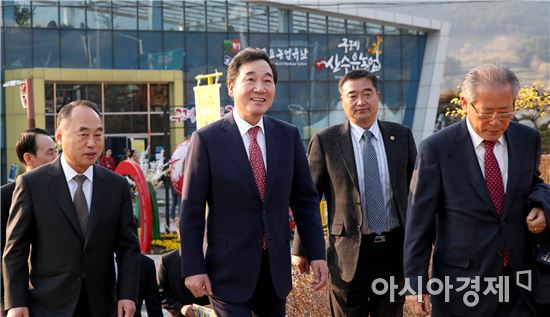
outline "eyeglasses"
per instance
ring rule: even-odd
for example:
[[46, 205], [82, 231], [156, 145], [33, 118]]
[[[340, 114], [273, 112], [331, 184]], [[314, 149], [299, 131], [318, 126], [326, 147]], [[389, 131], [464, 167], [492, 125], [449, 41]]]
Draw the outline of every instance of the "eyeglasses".
[[515, 113], [516, 112], [508, 112], [502, 113], [498, 112], [490, 113], [479, 113], [472, 103], [469, 103], [474, 110], [478, 118], [483, 121], [490, 121], [495, 119], [500, 120], [508, 120], [512, 119]]

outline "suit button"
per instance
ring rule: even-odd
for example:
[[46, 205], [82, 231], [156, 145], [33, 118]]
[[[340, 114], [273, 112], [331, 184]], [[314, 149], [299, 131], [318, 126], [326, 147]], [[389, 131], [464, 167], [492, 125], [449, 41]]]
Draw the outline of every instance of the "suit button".
[[361, 226], [359, 225], [357, 225], [357, 230], [360, 231], [361, 231]]
[[355, 201], [356, 206], [357, 205], [361, 205], [361, 204], [360, 200], [356, 200], [358, 201]]

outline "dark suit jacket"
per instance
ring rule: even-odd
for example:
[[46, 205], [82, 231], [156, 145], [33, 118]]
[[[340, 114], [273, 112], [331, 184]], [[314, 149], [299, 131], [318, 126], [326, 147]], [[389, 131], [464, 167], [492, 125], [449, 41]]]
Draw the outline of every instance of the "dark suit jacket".
[[[140, 264], [137, 232], [132, 213], [129, 187], [126, 179], [102, 167], [94, 166], [93, 190], [87, 236], [82, 234], [59, 157], [54, 162], [42, 166], [18, 177], [7, 227], [7, 243], [4, 256], [4, 276], [6, 288], [5, 300], [6, 308], [28, 306], [33, 317], [55, 317], [72, 316], [79, 297], [81, 286], [85, 285], [93, 316], [102, 317], [116, 315], [116, 299], [137, 299], [139, 268]], [[115, 275], [114, 252], [116, 256], [118, 271], [118, 282], [116, 286]], [[27, 265], [30, 251], [30, 271]]]
[[142, 254], [140, 257], [141, 263], [140, 269], [138, 301], [136, 307], [136, 312], [134, 317], [141, 317], [141, 308], [144, 300], [145, 302], [148, 317], [161, 317], [163, 316], [162, 312], [161, 301], [158, 284], [157, 285], [155, 264], [153, 260], [147, 256]]
[[[425, 285], [427, 279], [430, 256], [434, 242], [433, 266], [432, 275], [442, 281], [449, 275], [451, 284], [458, 287], [464, 284], [455, 278], [481, 276], [480, 288], [484, 290], [483, 278], [501, 276], [503, 272], [503, 249], [505, 244], [509, 253], [511, 270], [515, 272], [532, 268], [526, 217], [529, 211], [527, 197], [534, 185], [542, 181], [539, 170], [540, 150], [540, 134], [534, 129], [512, 122], [505, 133], [508, 152], [508, 176], [503, 216], [499, 217], [492, 202], [468, 132], [465, 119], [432, 135], [421, 143], [412, 181], [406, 227], [404, 260], [406, 277], [411, 278], [411, 285], [416, 289], [417, 276], [421, 276]], [[472, 288], [466, 288], [460, 292], [451, 289], [449, 302], [445, 302], [443, 293], [432, 297], [432, 305], [444, 313], [451, 313], [460, 316], [488, 316], [496, 308], [498, 296], [490, 293], [486, 296], [481, 293], [478, 305], [470, 308], [463, 303], [463, 294]], [[435, 238], [432, 233], [435, 226]], [[516, 282], [512, 277], [510, 283]]]
[[[12, 197], [13, 192], [15, 188], [15, 182], [14, 182], [4, 185], [0, 188], [1, 194], [1, 203], [0, 207], [1, 211], [0, 218], [1, 223], [0, 232], [1, 236], [0, 237], [1, 246], [0, 247], [0, 273], [2, 269], [1, 261], [6, 241], [6, 230], [9, 213]], [[3, 277], [0, 286], [0, 310], [3, 311], [4, 303], [4, 282]]]
[[[330, 127], [314, 135], [310, 142], [308, 160], [313, 179], [321, 196], [324, 195], [328, 205], [328, 221], [329, 239], [327, 256], [330, 274], [347, 282], [351, 281], [355, 274], [360, 247], [362, 233], [361, 228], [362, 221], [368, 221], [362, 217], [361, 198], [349, 122], [343, 124]], [[397, 209], [400, 221], [404, 226], [409, 184], [416, 156], [416, 146], [410, 129], [392, 122], [378, 121], [386, 152], [391, 186], [393, 193], [393, 203]], [[296, 234], [293, 246], [293, 254], [301, 255], [301, 238]]]
[[[265, 202], [261, 200], [240, 133], [232, 115], [206, 126], [193, 134], [184, 170], [184, 189], [181, 209], [182, 213], [180, 225], [183, 277], [207, 272], [212, 283], [214, 296], [230, 302], [243, 302], [252, 296], [258, 280], [262, 255], [262, 234], [265, 230], [269, 245], [269, 263], [275, 291], [280, 298], [285, 298], [291, 289], [291, 274], [289, 241], [291, 234], [288, 222], [288, 207], [292, 208], [296, 223], [301, 233], [307, 257], [311, 260], [325, 259], [325, 250], [318, 206], [319, 198], [312, 181], [298, 128], [282, 121], [264, 116], [267, 159], [267, 176]], [[208, 244], [205, 257], [203, 251], [203, 236], [205, 228], [205, 210], [208, 202], [207, 239]]]
[[201, 305], [208, 305], [209, 301], [207, 295], [196, 299], [194, 296], [185, 286], [181, 278], [181, 259], [179, 250], [175, 250], [162, 255], [160, 264], [157, 273], [160, 294], [163, 308], [169, 312], [171, 316], [176, 317], [184, 316], [180, 313], [183, 306], [195, 303]]
[[[534, 261], [533, 282], [533, 288], [535, 303], [550, 305], [550, 229], [547, 227], [545, 231], [539, 234], [533, 234], [533, 253], [535, 257]], [[539, 207], [543, 209], [548, 223], [550, 220], [550, 185], [542, 183], [536, 185], [528, 198], [530, 207]]]

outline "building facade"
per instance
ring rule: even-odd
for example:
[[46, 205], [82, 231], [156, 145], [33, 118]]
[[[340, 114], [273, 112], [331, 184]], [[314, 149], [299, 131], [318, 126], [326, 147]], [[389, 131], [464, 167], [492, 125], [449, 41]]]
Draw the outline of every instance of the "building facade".
[[[340, 104], [337, 83], [339, 78], [351, 69], [364, 68], [374, 72], [380, 79], [381, 104], [378, 118], [402, 123], [412, 128], [417, 142], [432, 132], [443, 68], [449, 25], [444, 22], [376, 10], [360, 4], [324, 5], [322, 1], [156, 1], [150, 0], [128, 1], [29, 1], [3, 0], [2, 5], [1, 50], [2, 64], [1, 79], [11, 87], [2, 88], [1, 146], [3, 183], [8, 167], [17, 161], [14, 148], [18, 134], [28, 127], [28, 110], [21, 107], [20, 89], [14, 86], [26, 79], [36, 125], [54, 133], [56, 114], [62, 106], [74, 99], [88, 99], [100, 104], [108, 146], [120, 155], [124, 148], [150, 149], [151, 155], [163, 148], [168, 153], [196, 128], [193, 118], [195, 76], [220, 71], [226, 73], [228, 63], [239, 50], [249, 46], [263, 48], [270, 54], [278, 68], [279, 78], [275, 102], [269, 114], [298, 126], [305, 144], [316, 131], [346, 120]], [[223, 86], [221, 92], [221, 108], [228, 109], [232, 102]], [[184, 108], [186, 116], [177, 115], [176, 108]]]

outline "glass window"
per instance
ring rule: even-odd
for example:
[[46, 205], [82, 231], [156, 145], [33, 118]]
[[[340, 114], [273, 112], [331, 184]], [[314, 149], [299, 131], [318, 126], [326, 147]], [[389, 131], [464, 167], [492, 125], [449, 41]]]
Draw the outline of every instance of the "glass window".
[[54, 94], [53, 89], [53, 83], [45, 83], [45, 113], [48, 114], [53, 114], [54, 112], [53, 98]]
[[140, 48], [139, 52], [140, 56], [140, 60], [139, 69], [164, 69], [164, 54], [162, 50], [162, 36], [160, 31], [140, 31], [139, 34], [139, 42]]
[[[105, 113], [122, 112], [147, 112], [147, 84], [105, 84], [105, 100], [110, 102], [105, 104]], [[109, 131], [110, 134], [115, 132]]]
[[311, 85], [311, 91], [309, 99], [310, 101], [310, 109], [320, 110], [324, 110], [328, 109], [329, 93], [329, 84], [336, 85], [336, 83], [332, 83], [319, 81], [312, 81], [310, 85]]
[[290, 94], [290, 90], [291, 84], [287, 82], [279, 82], [276, 86], [276, 96], [273, 105], [271, 109], [274, 111], [288, 111], [289, 109], [288, 105], [291, 103]]
[[426, 44], [426, 34], [419, 34], [418, 39], [418, 64], [421, 65], [423, 64], [423, 58], [425, 50]]
[[[247, 32], [248, 30], [247, 8], [246, 3], [230, 3], [232, 4], [227, 6], [228, 12], [228, 32]], [[254, 30], [257, 31], [259, 30]]]
[[224, 60], [224, 40], [234, 40], [234, 38], [230, 38], [224, 33], [213, 32], [207, 34], [208, 41], [207, 46], [207, 64], [208, 68], [207, 72], [212, 73], [216, 70], [221, 71], [225, 69]]
[[205, 5], [203, 1], [198, 2], [192, 1], [185, 1], [185, 30], [190, 31], [206, 31], [205, 22]]
[[420, 66], [418, 62], [418, 47], [417, 36], [408, 35], [404, 35], [402, 38], [403, 49], [402, 56], [402, 62], [403, 68], [402, 72], [403, 76], [402, 79], [407, 79], [418, 80], [420, 76]]
[[292, 32], [295, 33], [307, 33], [308, 28], [307, 23], [307, 13], [303, 12], [296, 11], [292, 11]]
[[289, 14], [288, 10], [281, 9], [276, 7], [269, 7], [269, 30], [271, 33], [275, 33], [288, 32], [289, 26], [288, 27], [289, 21], [289, 17], [288, 19]]
[[339, 110], [330, 110], [328, 113], [328, 126], [336, 125], [337, 124], [341, 124], [347, 121], [347, 118], [342, 108], [340, 106]]
[[309, 104], [310, 102], [309, 97], [310, 95], [309, 90], [309, 86], [308, 82], [301, 82], [293, 81], [291, 87], [291, 95], [289, 107], [290, 111], [305, 111], [309, 109]]
[[207, 3], [207, 25], [208, 31], [217, 31], [222, 32], [227, 31], [227, 15], [226, 11], [227, 7], [226, 6], [225, 1], [215, 0], [209, 0]]
[[150, 89], [150, 102], [151, 104], [150, 111], [154, 112], [156, 111], [161, 112], [168, 106], [169, 100], [168, 101], [169, 96], [168, 92], [170, 87], [166, 84], [152, 83], [149, 85]]
[[89, 100], [95, 103], [99, 106], [101, 112], [101, 88], [100, 84], [87, 84], [72, 83], [68, 84], [56, 84], [56, 99], [57, 103], [56, 108], [56, 112], [60, 111], [62, 107], [75, 100], [80, 99], [84, 99]]
[[33, 34], [33, 67], [59, 67], [60, 56], [59, 55], [59, 30], [39, 29], [34, 29]]
[[115, 68], [122, 69], [134, 69], [138, 68], [138, 57], [143, 51], [142, 43], [140, 39], [138, 39], [136, 31], [113, 31], [114, 46], [114, 64]]
[[89, 54], [88, 61], [91, 68], [113, 68], [113, 44], [112, 38], [113, 34], [109, 31], [95, 30], [89, 30], [88, 33], [88, 44], [89, 48], [88, 52]]
[[360, 21], [352, 20], [347, 20], [346, 23], [347, 33], [350, 34], [364, 34], [364, 23]]
[[409, 127], [412, 127], [413, 117], [414, 119], [414, 114], [416, 106], [416, 102], [418, 90], [418, 85], [419, 85], [418, 81], [403, 81], [403, 96], [405, 112], [403, 120], [403, 124]]
[[271, 117], [287, 122], [291, 122], [290, 116], [290, 112], [288, 111], [271, 111], [271, 110], [266, 114], [269, 115]]
[[137, 9], [136, 2], [134, 1], [121, 0], [119, 1], [113, 2], [113, 29], [122, 30], [137, 30]]
[[370, 35], [375, 35], [382, 34], [383, 30], [381, 25], [378, 24], [366, 23], [366, 33]]
[[384, 26], [384, 34], [400, 34], [400, 30], [397, 28], [393, 26]]
[[79, 30], [70, 30], [66, 29], [61, 31], [61, 67], [74, 68], [84, 68], [88, 67], [89, 47], [87, 39], [86, 32]]
[[206, 56], [207, 58], [206, 49], [206, 33], [187, 33], [185, 38], [186, 42], [186, 47], [191, 49], [187, 49], [186, 54], [186, 63], [187, 69], [184, 70], [187, 80], [194, 81], [194, 77], [197, 75], [206, 73]]
[[268, 37], [270, 38], [270, 43], [268, 53], [277, 66], [278, 74], [278, 79], [279, 81], [283, 80], [284, 81], [289, 79], [289, 66], [285, 66], [285, 60], [288, 55], [284, 52], [289, 50], [289, 43], [287, 34], [272, 34]]
[[10, 43], [10, 45], [6, 45], [4, 46], [6, 62], [6, 68], [27, 68], [32, 67], [32, 50], [28, 48], [32, 47], [32, 30], [25, 28], [14, 28], [6, 27], [4, 29], [5, 39], [5, 43]]
[[115, 115], [104, 115], [104, 126], [105, 132], [111, 134], [118, 133], [122, 134], [137, 133], [148, 133], [147, 114], [137, 114], [127, 115], [117, 114]]
[[311, 111], [309, 112], [310, 120], [310, 136], [312, 136], [316, 133], [325, 128], [329, 126], [329, 122], [328, 111]]
[[290, 113], [290, 117], [291, 119], [290, 123], [296, 126], [298, 129], [300, 133], [302, 139], [310, 139], [309, 118], [308, 111], [295, 111], [291, 110]]
[[3, 4], [4, 26], [21, 27], [30, 27], [31, 25], [32, 13], [30, 3], [30, 1], [22, 1], [16, 0], [11, 3], [12, 4], [4, 3]]
[[250, 40], [249, 41], [249, 45], [252, 47], [264, 48], [267, 49], [269, 45], [268, 42], [268, 36], [265, 35], [267, 34], [249, 33]]
[[163, 33], [164, 47], [164, 69], [171, 70], [183, 69], [185, 52], [184, 47], [184, 32], [172, 32], [166, 31]]
[[309, 34], [309, 53], [310, 69], [312, 76], [310, 77], [314, 80], [324, 80], [328, 79], [328, 72], [325, 66], [324, 62], [329, 58], [329, 54], [327, 44], [328, 44], [327, 35], [315, 34]]
[[342, 110], [342, 106], [340, 102], [340, 94], [338, 88], [338, 82], [336, 81], [332, 81], [328, 83], [328, 89], [329, 93], [328, 106], [329, 110], [336, 109]]
[[403, 102], [402, 95], [401, 82], [387, 81], [384, 84], [384, 88], [382, 96], [383, 104], [379, 107], [378, 117], [383, 120], [401, 123], [403, 118], [404, 112]]
[[111, 2], [103, 0], [88, 0], [87, 13], [87, 18], [88, 28], [93, 29], [111, 29], [112, 25], [111, 12]]
[[309, 32], [312, 33], [317, 33], [326, 34], [327, 32], [327, 18], [326, 16], [310, 13], [309, 14]]
[[290, 34], [290, 58], [286, 61], [290, 60], [290, 64], [289, 68], [290, 72], [290, 80], [308, 80], [310, 67], [309, 56], [308, 38], [307, 34]]
[[73, 1], [69, 3], [62, 1], [60, 4], [60, 26], [64, 28], [73, 28], [84, 29], [86, 28], [85, 5], [85, 1]]
[[[185, 108], [190, 109], [195, 106], [195, 103], [194, 92], [193, 88], [196, 84], [196, 79], [195, 81], [193, 77], [193, 81], [186, 81], [185, 84], [185, 88], [184, 86], [185, 92], [184, 97], [185, 101], [184, 102]], [[190, 120], [185, 122], [186, 126], [190, 121]]]
[[250, 3], [248, 8], [249, 12], [248, 17], [249, 15], [249, 25], [250, 31], [257, 32], [261, 32], [268, 33], [268, 17], [267, 19], [268, 11], [268, 7], [260, 5]]
[[50, 28], [57, 28], [59, 24], [58, 13], [57, 1], [47, 0], [43, 0], [39, 1], [32, 1], [33, 23], [33, 27]]
[[173, 31], [184, 31], [184, 16], [183, 3], [170, 1], [163, 1], [163, 29]]
[[139, 30], [162, 30], [162, 9], [160, 1], [140, 0], [138, 3], [138, 26]]
[[401, 35], [396, 35], [394, 36], [384, 36], [384, 43], [383, 50], [384, 60], [383, 64], [384, 78], [387, 80], [397, 80], [402, 78], [401, 63], [401, 52], [402, 54], [401, 45]]
[[336, 17], [330, 16], [328, 18], [328, 32], [330, 33], [337, 34], [341, 34], [345, 33], [345, 19]]

